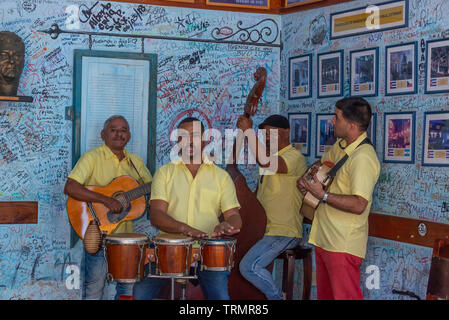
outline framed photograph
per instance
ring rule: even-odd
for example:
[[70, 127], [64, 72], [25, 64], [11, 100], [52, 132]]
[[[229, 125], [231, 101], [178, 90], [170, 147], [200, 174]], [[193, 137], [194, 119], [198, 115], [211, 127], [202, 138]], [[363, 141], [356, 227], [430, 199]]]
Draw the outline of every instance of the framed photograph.
[[414, 137], [415, 125], [415, 112], [404, 112], [400, 113], [384, 113], [384, 153], [383, 162], [408, 163], [414, 163], [414, 147], [415, 141]]
[[369, 4], [365, 6], [331, 14], [330, 17], [330, 30], [331, 40], [339, 38], [363, 34], [407, 27], [408, 23], [409, 9], [408, 0], [402, 0], [400, 1], [390, 1], [373, 5]]
[[385, 79], [385, 95], [413, 94], [417, 92], [417, 45], [416, 41], [411, 43], [391, 46], [386, 46]]
[[374, 149], [376, 149], [376, 145], [377, 127], [377, 113], [372, 112], [372, 117], [369, 125], [367, 129], [367, 136], [371, 141], [373, 145]]
[[333, 126], [332, 121], [334, 114], [316, 114], [316, 137], [315, 152], [315, 156], [318, 158], [327, 152], [337, 140], [334, 134], [334, 130]]
[[426, 47], [426, 78], [425, 93], [436, 93], [449, 92], [449, 39], [443, 39], [441, 40], [432, 40], [427, 42]]
[[317, 61], [318, 70], [317, 81], [317, 86], [318, 98], [342, 96], [343, 94], [343, 49], [338, 51], [318, 54]]
[[427, 166], [449, 166], [449, 111], [441, 112], [424, 112], [424, 125], [423, 148], [423, 158], [422, 165]]
[[379, 52], [378, 48], [371, 48], [373, 49], [368, 49], [353, 51], [350, 52], [350, 96], [377, 96], [378, 92], [378, 68]]
[[310, 142], [311, 120], [311, 113], [289, 113], [288, 118], [290, 125], [290, 141], [293, 147], [300, 151], [304, 156], [310, 155]]
[[307, 54], [309, 55], [305, 55], [294, 57], [289, 58], [289, 100], [294, 99], [306, 98], [312, 96], [312, 54]]

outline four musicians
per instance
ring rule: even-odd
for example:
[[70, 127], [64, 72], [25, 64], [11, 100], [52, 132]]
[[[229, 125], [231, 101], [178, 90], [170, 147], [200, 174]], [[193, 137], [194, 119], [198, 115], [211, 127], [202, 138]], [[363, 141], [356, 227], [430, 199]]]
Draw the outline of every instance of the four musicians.
[[[283, 299], [282, 292], [275, 284], [272, 275], [266, 268], [278, 255], [287, 249], [296, 247], [301, 242], [303, 216], [299, 213], [303, 196], [308, 192], [321, 201], [315, 213], [309, 240], [315, 247], [318, 299], [363, 299], [360, 287], [360, 265], [365, 255], [368, 236], [368, 216], [372, 201], [372, 194], [380, 172], [380, 165], [375, 151], [365, 133], [372, 117], [370, 105], [362, 98], [345, 98], [338, 101], [332, 121], [337, 141], [319, 161], [337, 163], [346, 156], [345, 161], [338, 170], [330, 187], [326, 191], [316, 177], [311, 182], [303, 175], [307, 168], [304, 156], [290, 145], [290, 130], [289, 121], [281, 115], [272, 115], [259, 124], [259, 129], [265, 129], [265, 147], [257, 140], [248, 139], [249, 150], [255, 155], [260, 168], [259, 183], [255, 192], [267, 215], [267, 224], [265, 234], [246, 254], [240, 263], [240, 273], [269, 299]], [[178, 126], [178, 144], [181, 150], [179, 156], [157, 170], [152, 183], [150, 206], [150, 223], [159, 229], [161, 233], [181, 234], [195, 239], [225, 235], [230, 236], [238, 234], [242, 226], [235, 186], [228, 173], [213, 163], [207, 156], [203, 156], [204, 143], [202, 137], [204, 126], [197, 118], [185, 118]], [[83, 185], [105, 185], [118, 175], [128, 175], [144, 182], [152, 181], [152, 177], [140, 158], [129, 153], [124, 149], [130, 138], [129, 125], [123, 117], [113, 116], [105, 122], [101, 135], [105, 145], [85, 153], [69, 175], [64, 192], [76, 199], [88, 202], [101, 202], [113, 212], [120, 212], [123, 206], [114, 199], [100, 195], [86, 189]], [[85, 298], [99, 299], [105, 282], [104, 256], [101, 250], [96, 256], [85, 253]], [[202, 270], [197, 274], [203, 293], [207, 299], [229, 299], [228, 288], [228, 271], [216, 271]], [[141, 281], [135, 283], [132, 295], [137, 299], [154, 299], [168, 279], [146, 277]], [[240, 116], [236, 126], [244, 132], [252, 127], [252, 120], [246, 116]], [[120, 283], [117, 287], [117, 294], [130, 294], [130, 287]], [[130, 223], [123, 223], [116, 232], [133, 232]], [[156, 269], [153, 262], [146, 265], [146, 274]], [[270, 152], [273, 142], [278, 143], [274, 154]]]

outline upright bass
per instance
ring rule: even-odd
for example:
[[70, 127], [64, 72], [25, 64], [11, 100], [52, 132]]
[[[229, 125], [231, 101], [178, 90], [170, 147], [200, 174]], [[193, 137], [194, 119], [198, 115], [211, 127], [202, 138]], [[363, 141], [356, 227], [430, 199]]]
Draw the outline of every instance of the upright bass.
[[[263, 293], [256, 288], [241, 275], [239, 269], [239, 264], [241, 260], [250, 248], [259, 240], [264, 236], [267, 220], [265, 210], [247, 184], [246, 180], [242, 173], [238, 169], [237, 165], [234, 161], [227, 165], [226, 169], [233, 180], [236, 188], [237, 197], [241, 207], [240, 212], [242, 223], [241, 231], [237, 236], [237, 242], [236, 251], [234, 257], [234, 266], [229, 277], [229, 294], [231, 299], [250, 300], [265, 299]], [[244, 108], [244, 115], [248, 118], [255, 115], [257, 111], [258, 104], [266, 84], [267, 72], [264, 67], [259, 67], [254, 74], [254, 78], [256, 82], [248, 94]], [[236, 150], [236, 143], [234, 143], [233, 152], [233, 159], [237, 159]]]

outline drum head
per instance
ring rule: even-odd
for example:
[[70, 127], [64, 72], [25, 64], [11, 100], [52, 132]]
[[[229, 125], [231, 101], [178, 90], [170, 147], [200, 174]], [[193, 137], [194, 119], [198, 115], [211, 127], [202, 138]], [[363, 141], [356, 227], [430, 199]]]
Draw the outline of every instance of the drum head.
[[194, 242], [194, 239], [180, 234], [160, 234], [158, 235], [153, 237], [153, 242], [159, 244], [172, 244], [176, 245], [183, 244], [189, 244]]
[[132, 244], [147, 243], [149, 242], [149, 238], [144, 234], [128, 233], [118, 233], [116, 234], [111, 234], [106, 236], [105, 240], [106, 244], [110, 243], [111, 244]]
[[236, 243], [236, 239], [235, 238], [222, 236], [223, 237], [210, 238], [206, 238], [198, 240], [201, 245], [213, 245], [222, 246]]

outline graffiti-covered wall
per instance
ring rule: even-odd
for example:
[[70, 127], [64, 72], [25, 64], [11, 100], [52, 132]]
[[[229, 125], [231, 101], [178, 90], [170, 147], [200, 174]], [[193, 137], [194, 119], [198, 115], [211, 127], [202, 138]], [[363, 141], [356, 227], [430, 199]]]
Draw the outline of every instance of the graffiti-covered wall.
[[[249, 32], [254, 36], [267, 26], [273, 31], [271, 38], [255, 40], [260, 43], [269, 42], [280, 45], [280, 16], [248, 14], [101, 1], [9, 0], [2, 0], [0, 6], [0, 29], [16, 33], [24, 40], [26, 49], [25, 67], [21, 78], [18, 95], [33, 96], [33, 103], [0, 102], [0, 201], [38, 201], [39, 216], [37, 225], [0, 225], [0, 299], [80, 299], [82, 294], [71, 277], [77, 275], [72, 266], [81, 266], [81, 240], [74, 248], [70, 249], [70, 228], [65, 207], [66, 198], [62, 190], [72, 166], [72, 120], [66, 117], [66, 108], [72, 106], [73, 84], [73, 53], [75, 49], [84, 49], [138, 52], [155, 53], [158, 58], [156, 140], [156, 168], [169, 161], [170, 148], [169, 129], [183, 115], [190, 114], [200, 118], [206, 126], [221, 129], [234, 128], [237, 117], [242, 113], [245, 99], [254, 83], [253, 74], [258, 66], [264, 66], [268, 72], [267, 84], [255, 122], [260, 122], [266, 115], [279, 111], [280, 49], [275, 46], [255, 46], [241, 42]], [[105, 36], [88, 36], [77, 32], [118, 33], [190, 39], [186, 41], [144, 38]], [[151, 234], [155, 231], [145, 216], [135, 222], [136, 232]], [[253, 187], [257, 179], [257, 169], [251, 166], [242, 168]], [[60, 29], [71, 33], [60, 33], [56, 39], [40, 31], [49, 29], [56, 23]], [[236, 43], [199, 42], [194, 40], [225, 39]], [[112, 298], [115, 293], [110, 285], [104, 298]]]
[[[256, 124], [269, 114], [276, 113], [311, 112], [312, 133], [315, 129], [315, 115], [322, 113], [332, 113], [337, 98], [316, 98], [316, 60], [319, 53], [344, 49], [344, 97], [349, 95], [349, 52], [376, 46], [379, 50], [379, 90], [377, 96], [367, 98], [377, 115], [376, 148], [379, 158], [383, 159], [384, 113], [414, 111], [416, 116], [414, 164], [382, 163], [381, 176], [375, 191], [372, 211], [384, 214], [448, 223], [448, 168], [421, 166], [423, 138], [424, 111], [449, 110], [447, 94], [424, 94], [426, 41], [449, 36], [449, 22], [443, 18], [449, 11], [449, 3], [444, 0], [410, 0], [408, 27], [330, 40], [330, 14], [365, 6], [367, 1], [353, 1], [334, 6], [280, 16], [203, 10], [101, 1], [3, 0], [0, 5], [0, 29], [15, 32], [25, 41], [25, 63], [18, 94], [34, 97], [33, 103], [0, 102], [0, 201], [37, 201], [39, 205], [38, 223], [33, 225], [0, 225], [0, 299], [80, 299], [81, 292], [73, 278], [82, 263], [81, 242], [70, 248], [70, 228], [65, 207], [66, 198], [62, 191], [66, 178], [72, 167], [72, 121], [65, 112], [73, 104], [73, 50], [78, 49], [105, 50], [157, 54], [158, 64], [157, 73], [156, 150], [154, 155], [157, 168], [168, 161], [170, 151], [169, 130], [179, 119], [180, 115], [191, 114], [202, 119], [206, 126], [221, 129], [233, 128], [254, 81], [252, 75], [258, 66], [264, 66], [268, 72], [267, 85], [255, 120]], [[366, 259], [362, 265], [362, 289], [366, 299], [401, 299], [405, 297], [392, 294], [392, 289], [411, 291], [424, 298], [430, 264], [431, 249], [370, 237]], [[417, 94], [385, 96], [385, 51], [388, 46], [417, 41]], [[310, 98], [292, 100], [288, 96], [289, 58], [311, 53], [313, 65], [312, 94]], [[242, 43], [245, 31], [261, 30], [267, 25], [277, 37], [273, 43], [279, 45], [282, 30], [283, 51], [277, 47], [201, 40], [226, 39]], [[376, 265], [380, 271], [380, 287], [375, 289], [367, 287], [369, 265]], [[135, 222], [136, 232], [151, 234], [155, 232], [145, 216]], [[253, 189], [258, 176], [255, 166], [240, 166]], [[139, 37], [89, 36], [81, 32], [145, 35], [143, 42]], [[294, 299], [300, 299], [302, 268], [298, 260]], [[55, 39], [41, 30], [49, 30], [55, 23], [63, 32]], [[310, 164], [315, 161], [315, 139], [311, 138]], [[150, 38], [155, 37], [189, 38], [192, 42]], [[104, 298], [111, 299], [115, 293], [110, 285]], [[280, 283], [280, 264], [276, 263], [275, 278]], [[373, 5], [382, 1], [369, 1]], [[313, 288], [312, 299], [317, 296]], [[306, 240], [309, 228], [305, 227]]]
[[[423, 148], [424, 112], [449, 110], [448, 94], [425, 94], [425, 68], [426, 58], [425, 49], [427, 41], [448, 37], [449, 21], [443, 17], [449, 13], [449, 2], [442, 0], [409, 0], [408, 5], [408, 27], [348, 36], [341, 38], [330, 37], [331, 14], [357, 8], [363, 8], [370, 4], [381, 4], [387, 1], [354, 1], [330, 7], [311, 10], [305, 14], [301, 12], [282, 16], [282, 29], [285, 49], [282, 53], [281, 76], [281, 109], [283, 113], [311, 112], [311, 155], [307, 158], [309, 163], [315, 162], [315, 149], [316, 115], [322, 113], [334, 113], [334, 103], [342, 97], [324, 98], [317, 98], [317, 54], [333, 51], [344, 50], [343, 96], [350, 96], [350, 55], [353, 51], [371, 48], [378, 48], [379, 57], [378, 76], [379, 89], [377, 95], [366, 98], [377, 117], [376, 151], [382, 164], [380, 178], [375, 189], [372, 212], [441, 223], [448, 223], [449, 215], [448, 207], [449, 197], [448, 192], [449, 168], [422, 166]], [[428, 248], [374, 238], [369, 238], [367, 255], [362, 267], [362, 289], [366, 299], [403, 299], [408, 297], [391, 293], [393, 289], [412, 292], [425, 299], [432, 249]], [[417, 42], [417, 93], [401, 95], [389, 95], [385, 83], [386, 71], [386, 48], [404, 43]], [[415, 140], [415, 152], [411, 155], [413, 163], [400, 163], [384, 162], [384, 114], [396, 112], [412, 112], [416, 114], [416, 126], [412, 134]], [[288, 89], [289, 58], [312, 53], [312, 97], [301, 99], [289, 99]], [[370, 264], [380, 268], [380, 289], [369, 289], [365, 282], [371, 273]]]

